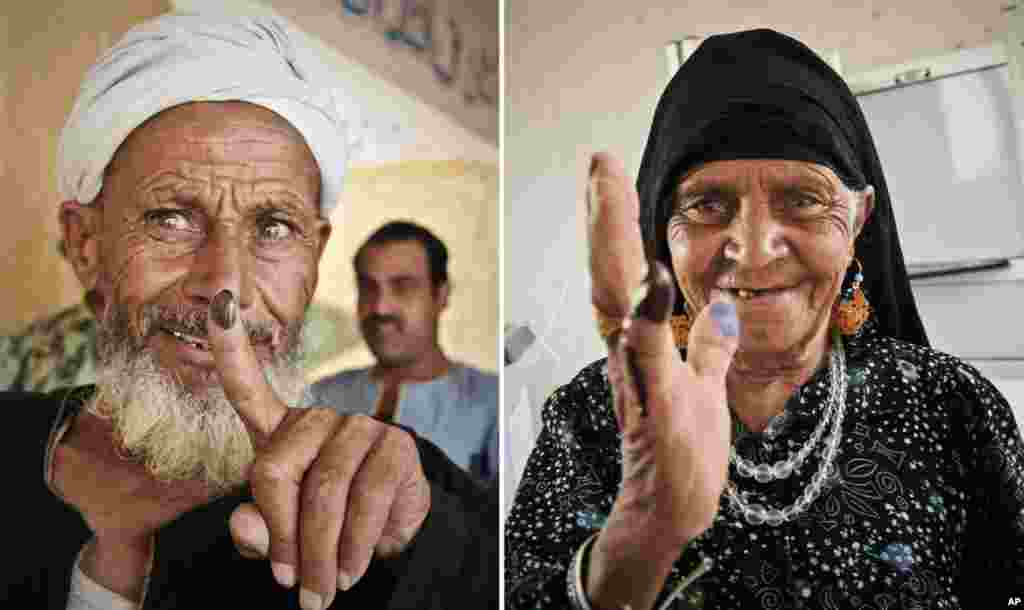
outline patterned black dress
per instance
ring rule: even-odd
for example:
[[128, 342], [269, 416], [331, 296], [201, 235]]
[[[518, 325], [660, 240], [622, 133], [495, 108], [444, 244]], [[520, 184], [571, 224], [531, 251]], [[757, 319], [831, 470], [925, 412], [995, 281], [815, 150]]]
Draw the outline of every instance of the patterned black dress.
[[[713, 568], [687, 588], [672, 608], [866, 608], [879, 609], [1008, 607], [1014, 596], [1024, 598], [1024, 446], [1010, 406], [994, 386], [969, 364], [940, 352], [880, 336], [871, 321], [856, 337], [846, 339], [848, 392], [840, 446], [834, 469], [817, 500], [798, 519], [777, 526], [749, 524], [731, 509], [725, 496], [713, 526], [681, 552], [658, 602], [706, 556], [714, 560]], [[575, 550], [604, 523], [621, 480], [620, 434], [610, 402], [610, 388], [603, 359], [584, 368], [570, 383], [556, 390], [543, 407], [544, 428], [531, 455], [506, 524], [506, 607], [514, 609], [567, 608], [566, 570]], [[827, 367], [800, 388], [762, 434], [737, 429], [737, 452], [757, 462], [774, 462], [799, 449], [823, 414], [830, 384]], [[752, 502], [781, 507], [794, 502], [818, 467], [817, 449], [798, 473], [763, 485], [730, 469], [730, 477]]]

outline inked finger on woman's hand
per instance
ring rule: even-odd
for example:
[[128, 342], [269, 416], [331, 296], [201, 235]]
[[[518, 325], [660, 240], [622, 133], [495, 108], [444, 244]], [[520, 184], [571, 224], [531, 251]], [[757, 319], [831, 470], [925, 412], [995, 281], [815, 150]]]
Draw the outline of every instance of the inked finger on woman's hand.
[[675, 301], [675, 290], [672, 276], [661, 262], [653, 261], [648, 266], [648, 274], [634, 295], [630, 317], [626, 320], [623, 336], [625, 367], [625, 374], [636, 395], [636, 400], [642, 414], [647, 414], [648, 398], [648, 383], [650, 375], [668, 375], [666, 367], [671, 366], [674, 349], [670, 327], [667, 323]]

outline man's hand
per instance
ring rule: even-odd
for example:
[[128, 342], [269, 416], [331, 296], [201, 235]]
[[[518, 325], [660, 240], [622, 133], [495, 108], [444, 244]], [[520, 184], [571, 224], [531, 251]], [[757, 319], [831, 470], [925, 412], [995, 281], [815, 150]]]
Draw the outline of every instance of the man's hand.
[[[325, 608], [332, 602], [338, 588], [348, 589], [364, 575], [373, 556], [387, 558], [403, 551], [422, 526], [431, 506], [430, 491], [412, 435], [366, 416], [343, 416], [328, 408], [294, 409], [283, 404], [270, 387], [238, 317], [237, 306], [225, 290], [214, 301], [208, 326], [209, 338], [224, 390], [245, 424], [256, 447], [256, 459], [248, 475], [256, 505], [243, 503], [232, 515], [229, 529], [239, 551], [247, 556], [269, 557], [275, 578], [286, 588], [301, 582], [300, 599], [304, 608]], [[166, 482], [155, 479], [143, 466], [118, 452], [118, 441], [109, 422], [87, 412], [80, 413], [54, 453], [53, 484], [64, 499], [79, 511], [96, 537], [83, 555], [82, 570], [96, 582], [129, 599], [139, 600], [154, 533], [178, 516], [213, 499], [214, 491], [201, 481]], [[219, 320], [229, 321], [228, 329], [218, 325]]]
[[[623, 330], [609, 340], [608, 374], [613, 388], [615, 412], [622, 432], [623, 480], [609, 519], [593, 545], [585, 588], [593, 606], [606, 608], [630, 606], [636, 610], [650, 607], [684, 545], [711, 525], [726, 481], [730, 438], [725, 376], [737, 346], [738, 324], [732, 304], [714, 303], [698, 314], [691, 328], [686, 362], [682, 361], [673, 340], [669, 320], [675, 293], [673, 277], [658, 261], [645, 264], [639, 228], [637, 193], [617, 160], [603, 153], [594, 156], [588, 194], [590, 252], [593, 304], [603, 315], [623, 319]], [[628, 295], [635, 290], [632, 304]]]
[[241, 505], [231, 517], [230, 531], [240, 552], [246, 555], [268, 555], [277, 581], [288, 587], [301, 582], [300, 601], [306, 610], [328, 607], [339, 588], [346, 590], [364, 575], [373, 556], [386, 557], [401, 553], [419, 530], [430, 509], [430, 491], [413, 438], [403, 430], [365, 416], [343, 416], [328, 408], [293, 409], [283, 404], [269, 386], [237, 315], [237, 307], [231, 294], [224, 290], [214, 299], [210, 314], [209, 337], [224, 390], [249, 430], [258, 453], [249, 477], [256, 505]]
[[117, 441], [110, 422], [87, 412], [81, 412], [53, 453], [53, 484], [64, 500], [77, 509], [95, 536], [83, 555], [80, 567], [90, 578], [112, 591], [131, 600], [139, 600], [152, 545], [152, 533], [189, 510], [210, 500], [214, 492], [203, 482], [191, 481], [170, 483], [157, 480], [140, 464], [119, 453]]

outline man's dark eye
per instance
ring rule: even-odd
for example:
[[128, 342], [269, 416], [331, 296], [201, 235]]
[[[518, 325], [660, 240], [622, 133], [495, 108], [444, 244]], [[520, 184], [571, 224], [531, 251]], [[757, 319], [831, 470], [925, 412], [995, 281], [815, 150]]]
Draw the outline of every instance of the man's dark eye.
[[295, 232], [294, 226], [285, 221], [278, 219], [269, 219], [262, 222], [258, 228], [258, 236], [261, 240], [269, 242], [275, 242], [285, 240], [293, 236]]
[[194, 229], [191, 217], [187, 211], [178, 209], [161, 209], [148, 211], [144, 214], [144, 219], [147, 225], [157, 229], [169, 231], [188, 231]]

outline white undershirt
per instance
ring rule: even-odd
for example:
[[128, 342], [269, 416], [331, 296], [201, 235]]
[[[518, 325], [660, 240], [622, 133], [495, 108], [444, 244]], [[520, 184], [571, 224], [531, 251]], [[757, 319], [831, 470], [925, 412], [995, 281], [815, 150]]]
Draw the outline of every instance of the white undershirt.
[[[137, 603], [127, 599], [97, 583], [86, 575], [80, 568], [80, 561], [86, 549], [93, 543], [91, 539], [80, 550], [73, 567], [66, 610], [139, 610], [142, 606], [142, 601]], [[66, 419], [52, 431], [48, 445], [43, 475], [48, 487], [56, 496], [61, 497], [52, 484], [52, 459], [54, 451], [70, 424], [70, 419]], [[144, 586], [148, 585], [148, 570], [152, 568], [152, 550]], [[146, 599], [143, 593], [142, 600]]]
[[141, 606], [141, 602], [137, 603], [127, 599], [97, 583], [87, 576], [80, 567], [80, 562], [85, 550], [93, 541], [89, 540], [79, 553], [73, 568], [67, 606], [66, 610], [138, 610]]

